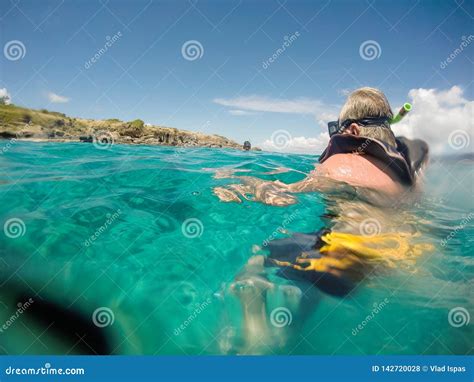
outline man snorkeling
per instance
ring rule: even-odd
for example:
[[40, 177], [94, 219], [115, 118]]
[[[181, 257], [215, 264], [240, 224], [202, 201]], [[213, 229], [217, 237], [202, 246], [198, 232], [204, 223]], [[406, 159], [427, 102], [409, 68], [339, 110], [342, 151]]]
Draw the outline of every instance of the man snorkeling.
[[393, 113], [384, 94], [378, 89], [363, 87], [350, 94], [339, 115], [339, 120], [328, 124], [330, 139], [329, 144], [319, 158], [320, 165], [303, 180], [292, 184], [286, 184], [279, 181], [264, 181], [260, 179], [241, 176], [243, 184], [233, 185], [228, 188], [218, 187], [213, 190], [222, 201], [240, 201], [239, 196], [249, 200], [248, 195], [253, 195], [253, 200], [272, 205], [286, 205], [295, 203], [296, 199], [292, 194], [303, 192], [340, 190], [344, 186], [356, 187], [363, 194], [374, 191], [385, 196], [397, 196], [416, 185], [416, 172], [420, 170], [428, 160], [428, 146], [424, 141], [395, 137], [390, 125], [394, 118]]
[[[379, 266], [394, 267], [400, 262], [420, 255], [423, 250], [430, 249], [428, 245], [412, 242], [417, 230], [408, 224], [400, 206], [407, 201], [416, 189], [418, 174], [428, 159], [428, 146], [424, 141], [395, 137], [391, 125], [396, 119], [384, 94], [378, 89], [363, 87], [351, 93], [340, 111], [339, 120], [328, 124], [330, 141], [319, 159], [320, 164], [303, 180], [293, 184], [232, 175], [244, 183], [231, 185], [226, 189], [219, 187], [214, 190], [220, 200], [241, 202], [240, 197], [277, 206], [282, 206], [296, 203], [296, 193], [320, 191], [324, 193], [326, 200], [325, 227], [316, 233], [306, 234], [297, 233], [287, 238], [271, 241], [266, 245], [267, 255], [253, 255], [230, 288], [240, 299], [244, 315], [244, 326], [245, 352], [259, 352], [259, 346], [275, 346], [275, 340], [282, 345], [291, 335], [291, 330], [297, 330], [303, 324], [305, 317], [313, 311], [322, 293], [340, 297], [349, 294], [361, 280]], [[280, 304], [291, 314], [294, 325], [286, 330], [274, 331], [269, 323], [267, 293], [279, 294]], [[365, 235], [367, 220], [375, 225], [375, 234]], [[269, 281], [276, 275], [277, 281]], [[280, 285], [283, 279], [287, 285]]]
[[318, 189], [318, 179], [326, 178], [345, 183], [352, 186], [375, 190], [386, 194], [395, 195], [414, 185], [416, 181], [415, 172], [428, 160], [428, 147], [426, 143], [420, 140], [410, 141], [405, 138], [396, 138], [391, 129], [390, 124], [394, 116], [387, 99], [383, 93], [377, 89], [365, 87], [357, 90], [350, 94], [339, 115], [339, 120], [328, 124], [329, 133], [331, 138], [327, 147], [319, 158], [320, 166], [316, 167], [314, 175], [311, 179], [288, 186], [290, 190], [294, 192], [313, 188]]

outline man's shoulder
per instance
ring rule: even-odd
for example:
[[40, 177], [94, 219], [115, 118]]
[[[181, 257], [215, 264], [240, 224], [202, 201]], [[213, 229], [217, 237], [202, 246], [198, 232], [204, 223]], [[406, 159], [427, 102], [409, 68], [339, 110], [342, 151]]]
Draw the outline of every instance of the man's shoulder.
[[383, 162], [374, 157], [352, 153], [343, 153], [333, 155], [315, 169], [317, 173], [335, 180], [344, 182], [354, 186], [375, 189], [392, 193], [401, 191], [403, 187], [397, 180], [396, 176], [392, 172]]

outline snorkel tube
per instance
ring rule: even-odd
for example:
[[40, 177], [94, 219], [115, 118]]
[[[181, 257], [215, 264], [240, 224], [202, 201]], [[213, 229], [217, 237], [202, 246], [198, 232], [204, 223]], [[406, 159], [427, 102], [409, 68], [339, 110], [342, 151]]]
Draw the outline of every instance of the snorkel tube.
[[391, 119], [389, 121], [390, 124], [394, 124], [399, 122], [411, 111], [412, 107], [413, 106], [409, 103], [405, 103], [396, 115]]

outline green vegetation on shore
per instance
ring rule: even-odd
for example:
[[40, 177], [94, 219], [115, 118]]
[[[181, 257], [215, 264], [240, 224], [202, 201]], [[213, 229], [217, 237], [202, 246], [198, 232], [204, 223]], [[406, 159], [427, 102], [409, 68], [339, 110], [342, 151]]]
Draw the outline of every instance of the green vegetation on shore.
[[241, 148], [241, 145], [227, 138], [217, 135], [210, 135], [167, 127], [147, 125], [140, 119], [128, 122], [116, 119], [96, 120], [69, 117], [62, 113], [45, 110], [35, 110], [12, 105], [0, 105], [0, 138], [32, 139], [58, 141], [90, 141], [105, 134], [110, 137], [116, 143], [162, 145], [197, 147], [222, 147]]

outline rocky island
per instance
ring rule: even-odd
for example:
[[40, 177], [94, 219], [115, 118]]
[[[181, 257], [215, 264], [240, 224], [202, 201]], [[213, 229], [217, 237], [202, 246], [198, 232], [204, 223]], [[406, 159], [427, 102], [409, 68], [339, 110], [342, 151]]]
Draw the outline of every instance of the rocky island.
[[45, 110], [36, 110], [20, 107], [12, 104], [8, 105], [0, 104], [0, 138], [9, 139], [23, 139], [62, 142], [90, 142], [159, 145], [190, 147], [208, 147], [241, 149], [242, 145], [225, 137], [218, 135], [210, 135], [168, 127], [145, 124], [141, 119], [127, 122], [116, 119], [95, 120], [69, 117], [62, 113]]

